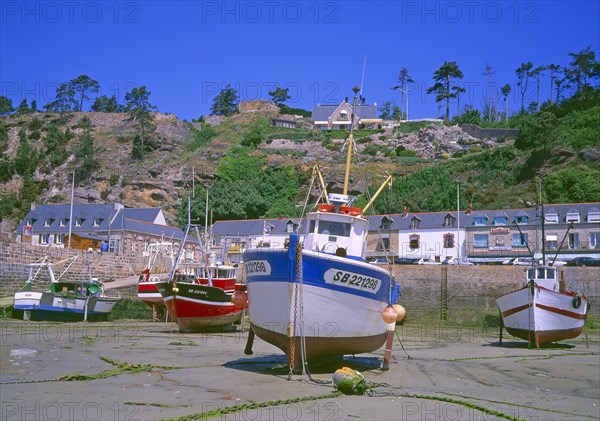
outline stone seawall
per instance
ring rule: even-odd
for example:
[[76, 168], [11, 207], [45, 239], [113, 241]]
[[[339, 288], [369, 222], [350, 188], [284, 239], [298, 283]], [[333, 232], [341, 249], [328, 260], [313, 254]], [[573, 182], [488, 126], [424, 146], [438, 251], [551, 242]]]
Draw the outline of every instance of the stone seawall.
[[511, 128], [482, 128], [476, 125], [463, 123], [459, 125], [462, 130], [471, 136], [480, 139], [489, 139], [493, 138], [498, 139], [502, 138], [511, 139], [516, 139], [519, 134], [519, 130]]
[[[113, 280], [125, 277], [138, 275], [145, 266], [148, 257], [136, 256], [116, 256], [112, 254], [80, 251], [73, 251], [69, 254], [64, 248], [38, 247], [22, 243], [0, 243], [0, 296], [10, 296], [23, 285], [29, 274], [29, 264], [40, 260], [47, 256], [49, 261], [55, 263], [73, 256], [77, 255], [75, 262], [65, 274], [63, 279], [71, 281], [87, 279], [91, 276], [97, 277], [104, 282], [109, 282]], [[47, 286], [49, 278], [40, 272], [39, 287]], [[65, 265], [56, 264], [54, 270], [56, 277], [60, 274]]]

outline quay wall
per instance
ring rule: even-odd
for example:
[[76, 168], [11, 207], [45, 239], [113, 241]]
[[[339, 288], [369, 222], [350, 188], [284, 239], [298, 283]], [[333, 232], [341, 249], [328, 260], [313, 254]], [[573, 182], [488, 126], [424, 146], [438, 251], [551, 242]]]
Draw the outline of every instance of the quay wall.
[[[525, 279], [524, 271], [526, 267], [500, 265], [452, 266], [396, 265], [390, 269], [403, 289], [400, 302], [407, 310], [408, 317], [411, 321], [439, 319], [443, 317], [450, 321], [463, 322], [480, 320], [482, 313], [497, 313], [496, 298], [522, 286]], [[106, 253], [72, 251], [70, 255], [65, 249], [58, 248], [38, 247], [21, 243], [0, 243], [0, 296], [10, 296], [22, 286], [29, 273], [28, 264], [48, 255], [49, 261], [56, 262], [75, 254], [79, 257], [64, 278], [68, 280], [78, 280], [90, 278], [90, 274], [101, 279], [105, 284], [115, 280], [138, 275], [146, 265], [147, 257], [139, 256], [117, 256]], [[598, 318], [600, 314], [600, 267], [561, 267], [558, 275], [567, 282], [567, 290], [585, 294], [592, 304], [591, 311]], [[136, 286], [118, 288], [122, 295], [128, 297], [136, 297]], [[242, 265], [238, 278], [244, 280]], [[47, 285], [48, 280], [44, 278], [42, 287]], [[60, 265], [54, 271], [59, 273]]]

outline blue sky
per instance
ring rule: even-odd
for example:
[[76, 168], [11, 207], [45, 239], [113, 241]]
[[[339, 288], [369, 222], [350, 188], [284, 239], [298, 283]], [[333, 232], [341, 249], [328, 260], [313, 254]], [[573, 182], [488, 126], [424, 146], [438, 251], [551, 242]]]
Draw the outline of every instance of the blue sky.
[[[243, 99], [267, 98], [275, 83], [289, 88], [293, 98], [288, 105], [310, 109], [317, 103], [337, 103], [352, 94], [351, 88], [361, 82], [366, 54], [363, 94], [369, 103], [400, 100], [399, 94], [391, 90], [402, 67], [406, 67], [417, 83], [410, 88], [409, 118], [435, 117], [437, 107], [432, 95], [425, 95], [425, 90], [433, 84], [432, 75], [445, 61], [456, 61], [464, 74], [463, 85], [468, 89], [460, 103], [482, 108], [487, 79], [482, 73], [487, 62], [493, 67], [495, 86], [512, 84], [511, 110], [519, 106], [514, 69], [527, 60], [536, 65], [553, 63], [565, 65], [570, 61], [569, 52], [577, 52], [589, 46], [600, 56], [600, 1], [456, 1], [434, 2], [410, 1], [251, 1], [247, 2], [195, 1], [2, 1], [0, 5], [0, 95], [10, 96], [16, 106], [24, 96], [43, 105], [54, 99], [55, 86], [85, 73], [100, 82], [103, 94], [116, 95], [122, 103], [126, 91], [145, 84], [152, 93], [151, 100], [159, 109], [189, 120], [208, 113], [214, 96], [227, 82], [235, 87]], [[542, 100], [548, 97], [549, 79], [542, 80]], [[532, 87], [527, 96], [531, 102], [536, 95]], [[451, 113], [457, 112], [453, 103]]]

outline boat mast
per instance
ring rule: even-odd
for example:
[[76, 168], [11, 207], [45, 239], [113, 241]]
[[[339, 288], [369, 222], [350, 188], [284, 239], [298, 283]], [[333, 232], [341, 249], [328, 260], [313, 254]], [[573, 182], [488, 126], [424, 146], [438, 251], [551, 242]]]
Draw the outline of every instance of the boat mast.
[[540, 183], [540, 193], [541, 215], [541, 230], [542, 240], [541, 238], [542, 244], [542, 265], [546, 265], [545, 254], [545, 220], [544, 207], [541, 192], [543, 179]]
[[357, 95], [360, 89], [357, 85], [352, 89], [354, 93], [352, 111], [351, 116], [351, 120], [350, 133], [348, 139], [348, 144], [346, 162], [345, 170], [343, 191], [343, 195], [347, 195], [348, 191], [348, 187], [350, 167], [352, 155], [353, 140], [354, 118], [356, 113], [357, 99]]

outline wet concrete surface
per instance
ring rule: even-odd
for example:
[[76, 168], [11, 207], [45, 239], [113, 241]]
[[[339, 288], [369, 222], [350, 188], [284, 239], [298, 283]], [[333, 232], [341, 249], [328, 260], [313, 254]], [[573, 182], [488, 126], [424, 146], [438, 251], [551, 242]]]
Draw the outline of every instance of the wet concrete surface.
[[[375, 353], [320, 362], [308, 366], [315, 383], [305, 375], [293, 375], [290, 381], [285, 358], [278, 349], [256, 338], [253, 355], [243, 355], [248, 331], [220, 333], [180, 334], [174, 324], [139, 321], [88, 323], [57, 323], [2, 320], [0, 343], [1, 420], [157, 420], [188, 416], [192, 419], [210, 411], [214, 419], [249, 420], [440, 420], [486, 420], [514, 418], [533, 420], [579, 420], [600, 419], [600, 332], [596, 330], [572, 340], [540, 349], [528, 349], [527, 343], [505, 334], [503, 344], [498, 344], [498, 331], [438, 324], [410, 324], [398, 327], [389, 371], [380, 370], [384, 348]], [[332, 396], [333, 386], [329, 382], [334, 371], [344, 365], [360, 371], [372, 387], [372, 396]], [[83, 376], [60, 380], [63, 376], [76, 374]]]

